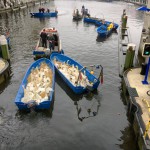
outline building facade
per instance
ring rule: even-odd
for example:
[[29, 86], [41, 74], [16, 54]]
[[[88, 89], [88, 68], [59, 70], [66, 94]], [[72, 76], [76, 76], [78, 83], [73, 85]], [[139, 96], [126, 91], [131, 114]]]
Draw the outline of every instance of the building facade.
[[134, 4], [143, 5], [147, 5], [149, 0], [124, 0], [127, 2], [136, 3]]

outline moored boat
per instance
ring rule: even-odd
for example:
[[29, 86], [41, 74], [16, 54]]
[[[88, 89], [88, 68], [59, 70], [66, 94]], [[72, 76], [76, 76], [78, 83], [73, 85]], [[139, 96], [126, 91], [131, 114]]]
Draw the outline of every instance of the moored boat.
[[73, 20], [78, 21], [82, 19], [82, 15], [73, 15]]
[[49, 109], [53, 99], [55, 83], [55, 70], [54, 66], [49, 59], [43, 58], [41, 58], [33, 63], [29, 68], [26, 73], [19, 88], [18, 92], [15, 99], [15, 103], [21, 111], [22, 110], [29, 110], [30, 108], [39, 109]]
[[42, 13], [42, 12], [33, 13], [33, 12], [30, 13], [31, 17], [40, 17], [38, 18], [47, 17], [57, 17], [58, 15], [58, 11], [54, 11], [52, 12], [48, 12], [50, 13], [46, 12]]
[[88, 23], [92, 23], [96, 24], [97, 21], [102, 22], [102, 19], [94, 17], [91, 17], [85, 16], [83, 20], [84, 22]]
[[80, 13], [79, 15], [79, 10], [77, 8], [75, 11], [74, 9], [73, 16], [73, 20], [78, 21], [82, 19], [82, 15]]
[[102, 69], [100, 74], [98, 78], [93, 75], [93, 74], [88, 71], [86, 67], [84, 67], [74, 60], [70, 58], [67, 56], [60, 54], [55, 54], [57, 53], [50, 55], [50, 59], [54, 65], [57, 71], [67, 85], [72, 89], [74, 93], [79, 94], [80, 94], [88, 90], [92, 91], [98, 88], [98, 87], [100, 83], [100, 77], [102, 80], [102, 70], [103, 70], [101, 65], [98, 66]]
[[9, 63], [5, 60], [1, 58], [0, 59], [0, 84], [7, 80], [7, 78], [8, 78], [10, 74], [9, 67]]
[[[112, 23], [112, 22], [108, 21], [106, 21], [103, 19], [95, 17], [86, 17], [88, 16], [84, 17], [83, 21], [87, 23], [92, 23], [96, 25], [96, 26], [100, 26], [104, 24], [108, 25]], [[118, 24], [117, 24], [113, 22], [113, 24], [114, 25], [113, 28], [114, 29], [116, 30], [118, 28]]]
[[111, 24], [106, 25], [108, 24], [104, 24], [97, 28], [97, 32], [100, 37], [105, 37], [109, 36], [112, 32], [114, 27], [113, 23], [109, 23]]
[[[35, 59], [44, 57], [49, 58], [51, 54], [52, 53], [54, 52], [59, 53], [63, 53], [63, 51], [61, 47], [61, 42], [58, 31], [56, 29], [52, 28], [44, 28], [47, 35], [48, 37], [50, 34], [54, 34], [53, 35], [55, 39], [54, 44], [54, 50], [50, 50], [49, 47], [49, 43], [47, 39], [47, 48], [42, 46], [42, 41], [40, 36], [36, 46], [35, 50], [33, 50], [33, 54]], [[43, 30], [43, 28], [40, 33], [41, 35], [41, 33]]]

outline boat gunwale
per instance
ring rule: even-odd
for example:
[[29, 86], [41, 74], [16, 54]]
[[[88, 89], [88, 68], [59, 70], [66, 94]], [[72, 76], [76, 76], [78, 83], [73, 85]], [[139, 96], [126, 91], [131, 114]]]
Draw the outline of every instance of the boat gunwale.
[[[47, 64], [52, 71], [53, 77], [52, 82], [52, 86], [50, 87], [54, 90], [52, 92], [51, 90], [48, 97], [50, 98], [48, 100], [41, 102], [36, 106], [40, 106], [42, 104], [46, 104], [44, 103], [50, 102], [52, 101], [52, 97], [54, 92], [55, 84], [55, 68], [53, 64], [49, 59], [45, 58], [40, 58], [42, 59], [39, 59], [31, 64], [28, 68], [23, 78], [18, 90], [17, 94], [15, 98], [15, 103], [19, 103], [19, 105], [26, 105], [28, 104], [23, 102], [20, 100], [24, 97], [22, 96], [21, 95], [18, 99], [18, 95], [20, 95], [20, 93], [24, 95], [23, 87], [23, 86], [26, 87], [27, 85], [27, 79], [30, 74], [32, 69], [38, 67], [36, 66], [40, 66], [41, 63], [44, 62]], [[49, 65], [48, 64], [48, 63], [52, 65], [51, 66]], [[20, 92], [22, 92], [23, 90], [23, 93]]]

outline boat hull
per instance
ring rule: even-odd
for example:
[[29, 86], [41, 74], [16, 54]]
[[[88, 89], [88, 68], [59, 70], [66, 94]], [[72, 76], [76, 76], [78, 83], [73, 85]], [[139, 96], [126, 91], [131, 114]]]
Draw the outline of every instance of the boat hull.
[[80, 14], [79, 16], [75, 15], [72, 17], [74, 18], [72, 19], [77, 21], [82, 19], [82, 16]]
[[[96, 26], [100, 26], [104, 23], [102, 23], [102, 19], [94, 17], [84, 17], [83, 21], [87, 23], [92, 23], [96, 25]], [[114, 24], [114, 29], [116, 30], [117, 29], [119, 25], [115, 23]], [[109, 21], [105, 21], [105, 22], [108, 26], [111, 22]]]
[[[81, 94], [88, 90], [88, 88], [86, 87], [79, 86], [75, 86], [66, 78], [64, 74], [63, 75], [55, 65], [53, 62], [55, 58], [59, 61], [62, 62], [68, 62], [68, 64], [72, 66], [72, 65], [77, 66], [78, 66], [79, 71], [80, 70], [84, 67], [83, 66], [79, 64], [79, 63], [72, 59], [67, 56], [61, 54], [57, 54], [55, 53], [51, 55], [50, 58], [50, 59], [54, 65], [56, 70], [61, 77], [67, 85], [71, 88], [73, 92], [77, 94]], [[89, 81], [93, 82], [93, 85], [91, 90], [93, 90], [97, 89], [100, 83], [100, 81], [86, 69], [85, 70], [86, 76], [87, 76]]]
[[40, 59], [36, 61], [32, 64], [31, 65], [27, 71], [24, 77], [20, 86], [17, 94], [15, 99], [15, 103], [19, 109], [20, 110], [29, 110], [29, 107], [27, 103], [23, 103], [21, 100], [24, 95], [24, 91], [23, 86], [26, 87], [27, 83], [27, 79], [30, 74], [32, 69], [38, 67], [39, 67], [42, 62], [46, 63], [50, 68], [52, 70], [53, 76], [52, 83], [52, 87], [53, 91], [50, 92], [49, 99], [46, 101], [41, 102], [40, 104], [35, 106], [35, 109], [49, 109], [53, 99], [55, 84], [55, 68], [54, 66], [49, 59], [43, 58]]
[[99, 37], [105, 37], [109, 36], [112, 32], [112, 29], [108, 31], [109, 30], [100, 30], [98, 27], [97, 32]]
[[[64, 51], [62, 49], [61, 42], [58, 31], [56, 30], [50, 30], [53, 28], [44, 28], [48, 31], [45, 32], [48, 34], [53, 33], [51, 34], [56, 34], [57, 36], [57, 40], [54, 41], [57, 43], [54, 47], [54, 50], [49, 50], [51, 49], [42, 47], [42, 42], [40, 36], [38, 41], [36, 47], [33, 51], [34, 60], [35, 59], [44, 58], [48, 58], [49, 60], [51, 53], [57, 53], [64, 54]], [[49, 43], [47, 40], [47, 47], [49, 47]], [[40, 34], [42, 32], [41, 30]]]
[[51, 12], [49, 13], [30, 13], [31, 17], [40, 17], [38, 18], [47, 17], [57, 17], [58, 13], [59, 12]]

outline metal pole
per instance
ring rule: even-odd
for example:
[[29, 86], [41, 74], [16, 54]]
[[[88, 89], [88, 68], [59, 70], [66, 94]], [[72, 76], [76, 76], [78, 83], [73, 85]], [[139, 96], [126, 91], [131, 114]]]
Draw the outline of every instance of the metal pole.
[[147, 65], [145, 77], [143, 82], [142, 80], [143, 85], [144, 84], [148, 84], [147, 78], [148, 78], [149, 69], [150, 65], [150, 57]]

